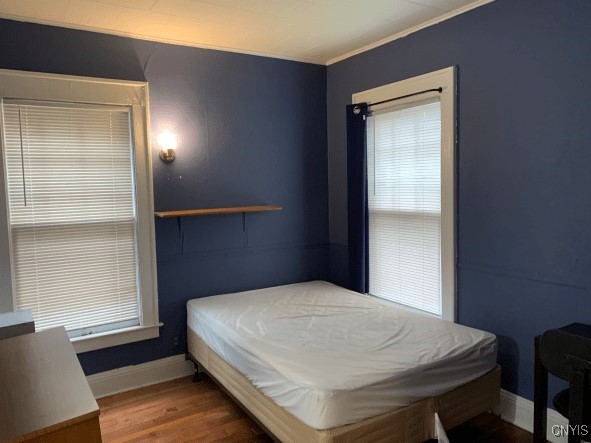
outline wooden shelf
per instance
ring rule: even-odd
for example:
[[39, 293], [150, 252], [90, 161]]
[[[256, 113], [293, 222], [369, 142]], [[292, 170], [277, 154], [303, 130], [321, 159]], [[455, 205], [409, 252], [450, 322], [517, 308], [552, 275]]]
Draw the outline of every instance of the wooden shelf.
[[187, 210], [165, 211], [159, 211], [155, 212], [155, 216], [163, 218], [211, 215], [220, 214], [241, 213], [252, 212], [273, 211], [282, 210], [282, 206], [268, 205], [262, 206], [251, 206], [229, 207], [220, 208], [198, 209]]

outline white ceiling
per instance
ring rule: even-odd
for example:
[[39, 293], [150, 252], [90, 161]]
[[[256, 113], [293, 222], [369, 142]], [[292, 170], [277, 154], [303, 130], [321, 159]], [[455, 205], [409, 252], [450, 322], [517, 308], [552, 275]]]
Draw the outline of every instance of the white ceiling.
[[0, 0], [0, 17], [173, 43], [269, 56], [323, 64], [327, 64], [386, 42], [486, 3], [493, 0]]

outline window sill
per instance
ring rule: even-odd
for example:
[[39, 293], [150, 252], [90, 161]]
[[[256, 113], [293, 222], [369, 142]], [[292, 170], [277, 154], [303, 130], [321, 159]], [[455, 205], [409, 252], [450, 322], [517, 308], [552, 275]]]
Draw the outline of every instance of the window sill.
[[159, 337], [159, 329], [164, 323], [160, 323], [152, 326], [137, 326], [78, 337], [70, 338], [76, 353], [81, 353], [135, 342]]
[[367, 293], [364, 295], [384, 304], [408, 311], [412, 313], [429, 317], [450, 321], [455, 323], [455, 319], [446, 318], [442, 315], [436, 314], [406, 305], [384, 298]]

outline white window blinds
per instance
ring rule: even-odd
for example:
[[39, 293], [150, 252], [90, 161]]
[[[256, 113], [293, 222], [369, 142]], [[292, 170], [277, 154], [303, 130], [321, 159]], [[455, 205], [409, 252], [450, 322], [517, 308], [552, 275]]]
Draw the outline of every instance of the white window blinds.
[[369, 293], [402, 304], [437, 315], [441, 315], [441, 234], [441, 118], [440, 101], [430, 101], [379, 112], [369, 117], [367, 128], [368, 162], [369, 248]]
[[38, 330], [62, 324], [74, 336], [140, 324], [139, 317], [135, 193], [129, 109], [122, 106], [99, 106], [34, 102], [3, 101], [5, 159], [11, 239], [11, 258], [14, 297], [17, 309], [32, 309]]

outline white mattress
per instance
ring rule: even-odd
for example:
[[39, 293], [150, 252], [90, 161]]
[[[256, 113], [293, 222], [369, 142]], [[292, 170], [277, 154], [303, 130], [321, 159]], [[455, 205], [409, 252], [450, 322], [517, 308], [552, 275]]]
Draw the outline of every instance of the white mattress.
[[187, 303], [188, 327], [229, 364], [245, 376], [261, 391], [306, 424], [317, 429], [327, 429], [358, 421], [403, 407], [420, 399], [443, 393], [479, 377], [496, 366], [496, 338], [492, 334], [408, 311], [379, 300], [344, 289], [326, 282], [317, 281], [191, 300]]

